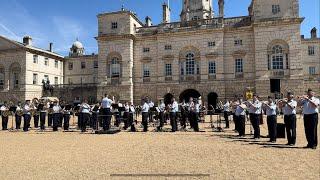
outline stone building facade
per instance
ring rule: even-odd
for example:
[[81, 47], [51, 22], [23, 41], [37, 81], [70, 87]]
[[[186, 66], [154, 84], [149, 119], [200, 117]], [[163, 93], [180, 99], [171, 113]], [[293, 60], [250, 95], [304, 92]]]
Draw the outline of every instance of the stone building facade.
[[[249, 7], [247, 16], [224, 18], [224, 0], [213, 1], [207, 0], [182, 0], [182, 9], [179, 22], [170, 22], [170, 9], [167, 4], [163, 4], [163, 19], [161, 24], [153, 25], [150, 17], [145, 17], [145, 22], [141, 22], [133, 12], [123, 9], [119, 11], [98, 14], [98, 34], [96, 38], [98, 47], [98, 55], [84, 55], [85, 49], [78, 40], [71, 46], [69, 56], [64, 58], [64, 67], [61, 72], [64, 80], [57, 87], [55, 92], [58, 97], [63, 96], [69, 100], [89, 97], [100, 99], [106, 92], [122, 101], [133, 101], [137, 104], [147, 95], [155, 101], [164, 98], [166, 102], [173, 96], [180, 100], [201, 96], [206, 105], [210, 104], [216, 106], [217, 101], [231, 98], [235, 95], [244, 94], [249, 90], [257, 93], [264, 98], [270, 95], [284, 94], [288, 91], [292, 91], [301, 96], [307, 88], [312, 88], [320, 95], [320, 41], [314, 28], [311, 33], [311, 38], [305, 38], [300, 35], [301, 24], [304, 18], [299, 16], [299, 0], [253, 0]], [[213, 8], [216, 4], [219, 8], [219, 12], [215, 13]]]
[[[102, 88], [98, 92], [98, 96], [107, 91], [116, 94], [125, 100], [132, 99], [137, 103], [144, 97], [148, 96], [155, 100], [174, 96], [181, 100], [186, 99], [190, 96], [202, 96], [205, 102], [215, 105], [217, 99], [231, 98], [235, 95], [242, 94], [249, 90], [256, 92], [262, 97], [293, 91], [301, 96], [308, 87], [315, 89], [319, 94], [319, 48], [320, 40], [315, 35], [310, 39], [302, 39], [300, 35], [300, 27], [303, 20], [299, 15], [299, 5], [298, 0], [253, 0], [248, 10], [248, 16], [229, 18], [224, 18], [224, 0], [218, 0], [219, 12], [215, 17], [211, 1], [203, 0], [184, 0], [183, 3], [180, 22], [170, 22], [167, 15], [169, 9], [164, 3], [163, 12], [163, 23], [153, 26], [148, 16], [145, 23], [140, 22], [132, 12], [123, 10], [118, 12], [105, 13], [98, 15], [99, 29], [97, 38], [99, 49], [99, 81]], [[119, 60], [120, 76], [114, 79], [110, 69], [110, 64], [115, 59]], [[308, 48], [314, 48], [314, 55], [308, 54]]]
[[22, 101], [26, 99], [40, 98], [43, 94], [42, 87], [42, 81], [50, 81], [51, 84], [63, 84], [63, 77], [64, 57], [53, 52], [52, 51], [52, 45], [50, 42], [49, 50], [45, 50], [32, 46], [32, 38], [28, 36], [24, 38], [22, 43], [7, 39], [7, 38], [0, 36], [0, 102], [7, 101]]

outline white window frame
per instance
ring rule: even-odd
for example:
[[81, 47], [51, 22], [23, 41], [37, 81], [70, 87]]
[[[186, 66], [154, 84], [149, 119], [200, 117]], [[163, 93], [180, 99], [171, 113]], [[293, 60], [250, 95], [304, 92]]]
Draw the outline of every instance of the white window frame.
[[165, 64], [165, 76], [172, 76], [172, 64], [171, 64], [167, 63], [169, 64]]
[[243, 59], [242, 58], [238, 58], [236, 59], [235, 60], [235, 73], [238, 74], [243, 74]]
[[281, 9], [280, 10], [280, 5], [279, 4], [276, 4], [272, 5], [272, 12], [273, 14], [277, 14], [280, 13]]
[[216, 62], [214, 61], [209, 61], [208, 64], [208, 71], [209, 75], [216, 75]]
[[39, 59], [38, 55], [33, 55], [33, 62], [34, 64], [38, 64], [38, 57]]
[[59, 61], [57, 60], [55, 60], [55, 68], [58, 68], [59, 66]]
[[111, 22], [111, 29], [117, 29], [118, 27], [118, 23], [116, 22]]
[[308, 46], [308, 55], [310, 56], [314, 56], [315, 54], [315, 46]]
[[149, 78], [150, 76], [150, 69], [149, 64], [143, 64], [143, 78]]
[[45, 66], [49, 66], [49, 58], [45, 58], [44, 60], [44, 64]]
[[38, 84], [38, 74], [34, 73], [33, 76], [33, 83], [31, 84], [36, 85]]
[[73, 70], [73, 62], [69, 62], [68, 64], [68, 68], [69, 70]]
[[316, 75], [316, 67], [312, 66], [310, 66], [309, 69], [309, 75]]
[[112, 58], [110, 66], [110, 76], [114, 78], [115, 77], [120, 77], [121, 73], [121, 66], [119, 60], [119, 58], [115, 57], [113, 58]]

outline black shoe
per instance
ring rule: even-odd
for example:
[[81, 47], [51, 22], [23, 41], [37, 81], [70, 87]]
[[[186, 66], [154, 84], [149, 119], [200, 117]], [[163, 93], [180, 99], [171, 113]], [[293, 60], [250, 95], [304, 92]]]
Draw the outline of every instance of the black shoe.
[[316, 150], [317, 148], [317, 146], [314, 146], [310, 148]]

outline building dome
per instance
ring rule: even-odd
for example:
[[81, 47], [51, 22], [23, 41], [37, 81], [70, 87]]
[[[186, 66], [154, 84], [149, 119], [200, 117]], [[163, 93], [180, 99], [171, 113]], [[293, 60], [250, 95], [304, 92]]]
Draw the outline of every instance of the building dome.
[[72, 47], [70, 49], [69, 56], [74, 57], [83, 56], [84, 54], [84, 47], [82, 43], [78, 41], [78, 38], [72, 45]]
[[83, 49], [83, 44], [77, 40], [78, 41], [75, 41], [72, 46], [72, 47], [80, 49]]

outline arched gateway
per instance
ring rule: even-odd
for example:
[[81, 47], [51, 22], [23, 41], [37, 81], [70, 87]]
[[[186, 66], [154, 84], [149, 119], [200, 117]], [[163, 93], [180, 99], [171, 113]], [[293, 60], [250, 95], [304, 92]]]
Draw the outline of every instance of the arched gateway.
[[179, 98], [180, 102], [185, 101], [185, 102], [189, 102], [190, 97], [197, 98], [198, 98], [202, 95], [196, 90], [192, 89], [188, 89], [184, 91], [180, 94]]

